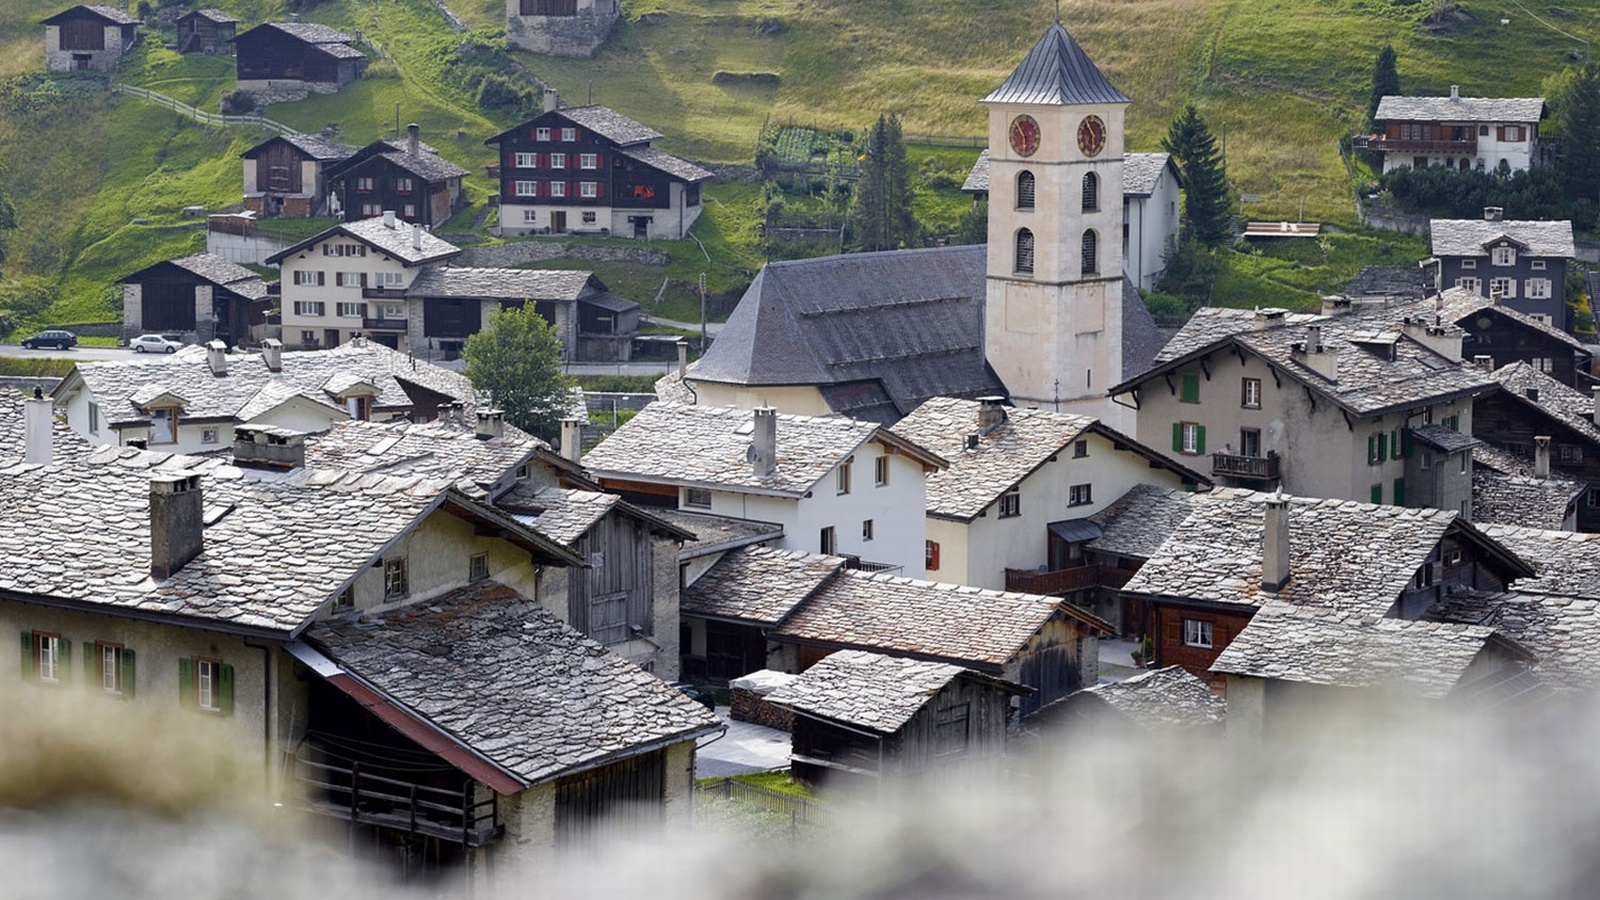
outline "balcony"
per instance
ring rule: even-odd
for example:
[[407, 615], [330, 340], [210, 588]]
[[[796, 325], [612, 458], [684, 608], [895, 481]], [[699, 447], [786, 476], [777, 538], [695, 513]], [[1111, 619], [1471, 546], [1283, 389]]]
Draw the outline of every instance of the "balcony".
[[1265, 457], [1240, 455], [1218, 452], [1212, 454], [1212, 475], [1264, 482], [1276, 482], [1279, 478], [1279, 458], [1274, 452]]
[[408, 325], [408, 320], [404, 318], [363, 318], [363, 329], [367, 331], [390, 332], [406, 332]]
[[497, 822], [496, 803], [491, 792], [487, 799], [475, 798], [471, 780], [460, 790], [450, 790], [380, 775], [364, 770], [363, 762], [332, 762], [340, 757], [322, 754], [308, 741], [293, 757], [293, 777], [304, 790], [306, 810], [314, 814], [456, 842], [468, 847], [482, 847], [500, 840], [504, 828]]
[[1054, 571], [1006, 570], [1006, 591], [1051, 595], [1064, 595], [1079, 591], [1098, 588], [1119, 589], [1133, 576], [1134, 570], [1124, 569], [1098, 564], [1088, 564]]
[[1471, 156], [1476, 154], [1477, 142], [1476, 137], [1459, 140], [1426, 140], [1391, 138], [1386, 135], [1358, 135], [1353, 138], [1354, 149], [1384, 152], [1462, 155]]
[[407, 288], [395, 286], [397, 287], [362, 287], [362, 297], [366, 299], [391, 300], [405, 300]]

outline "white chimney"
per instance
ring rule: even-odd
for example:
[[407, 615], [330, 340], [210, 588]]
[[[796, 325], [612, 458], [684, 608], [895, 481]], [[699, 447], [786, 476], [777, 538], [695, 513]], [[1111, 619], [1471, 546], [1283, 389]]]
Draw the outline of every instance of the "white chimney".
[[150, 507], [151, 575], [157, 580], [167, 579], [200, 553], [203, 545], [203, 504], [199, 474], [164, 473], [152, 476], [149, 495]]
[[980, 435], [989, 433], [1006, 421], [1006, 414], [1003, 405], [1003, 398], [998, 396], [986, 396], [978, 398], [979, 407], [978, 412], [978, 429]]
[[1281, 491], [1267, 498], [1264, 515], [1264, 540], [1262, 562], [1262, 586], [1265, 591], [1274, 592], [1281, 590], [1290, 581], [1289, 500]]
[[261, 350], [263, 361], [269, 372], [282, 372], [282, 343], [276, 338], [267, 338], [261, 342]]
[[396, 228], [396, 218], [394, 210], [383, 210], [383, 226], [391, 230]]
[[212, 374], [219, 377], [227, 375], [226, 344], [220, 340], [212, 340], [205, 345], [207, 357], [207, 364]]
[[1322, 340], [1322, 330], [1320, 325], [1308, 325], [1304, 342], [1295, 346], [1291, 352], [1291, 357], [1318, 374], [1330, 381], [1337, 381], [1338, 353], [1325, 350]]
[[582, 442], [583, 432], [585, 421], [581, 418], [571, 417], [562, 419], [560, 447], [561, 455], [570, 461], [576, 463], [580, 461], [582, 453]]
[[1451, 88], [1450, 98], [1452, 102], [1459, 102], [1460, 98], [1460, 86], [1452, 83]]
[[423, 229], [420, 224], [412, 224], [412, 248], [419, 251], [422, 250], [423, 245], [422, 241]]
[[1501, 221], [1503, 218], [1503, 207], [1491, 207], [1484, 207], [1484, 219], [1487, 221]]
[[1550, 474], [1550, 436], [1535, 436], [1534, 471], [1534, 477], [1542, 479], [1548, 478]]
[[688, 354], [689, 344], [686, 339], [680, 339], [676, 345], [677, 350], [678, 364], [677, 368], [680, 381], [686, 378], [686, 373], [688, 361]]
[[503, 414], [501, 410], [479, 408], [476, 414], [476, 427], [475, 432], [478, 438], [486, 440], [504, 437], [504, 427]]
[[1492, 372], [1494, 368], [1494, 360], [1492, 356], [1480, 354], [1473, 357], [1473, 362], [1474, 366], [1486, 372]]
[[1452, 360], [1458, 360], [1462, 358], [1463, 333], [1461, 329], [1436, 323], [1431, 325], [1421, 318], [1414, 319], [1407, 317], [1402, 324], [1403, 332], [1419, 343]]
[[774, 474], [776, 470], [776, 438], [777, 410], [770, 407], [762, 407], [754, 410], [754, 424], [750, 456], [753, 474], [758, 477], [765, 477]]
[[407, 150], [410, 155], [415, 156], [420, 155], [420, 127], [417, 123], [412, 123], [407, 126]]
[[43, 396], [42, 391], [36, 387], [32, 396], [25, 400], [25, 459], [30, 464], [48, 465], [52, 460], [53, 446], [53, 405], [51, 400]]
[[543, 93], [543, 112], [550, 112], [558, 109], [560, 105], [559, 98], [557, 91], [550, 88], [546, 88]]

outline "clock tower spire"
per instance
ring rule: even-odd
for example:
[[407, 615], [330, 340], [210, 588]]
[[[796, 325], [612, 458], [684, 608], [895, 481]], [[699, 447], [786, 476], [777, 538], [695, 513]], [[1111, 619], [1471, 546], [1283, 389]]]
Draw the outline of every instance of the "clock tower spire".
[[989, 110], [989, 200], [985, 336], [986, 357], [1017, 405], [1094, 413], [1116, 427], [1121, 409], [1110, 402], [1106, 390], [1123, 379], [1122, 163], [1125, 108], [1131, 101], [1107, 80], [1061, 24], [1058, 18], [1004, 83], [982, 100]]

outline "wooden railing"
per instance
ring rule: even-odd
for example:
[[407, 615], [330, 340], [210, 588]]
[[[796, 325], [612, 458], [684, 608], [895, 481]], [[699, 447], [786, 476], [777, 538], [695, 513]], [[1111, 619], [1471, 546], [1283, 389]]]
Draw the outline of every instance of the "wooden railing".
[[201, 110], [170, 97], [138, 86], [114, 83], [111, 90], [142, 98], [165, 107], [205, 125], [227, 127], [257, 127], [269, 129], [285, 135], [295, 135], [300, 133], [285, 124], [254, 114], [239, 116], [225, 115]]
[[294, 755], [294, 779], [306, 789], [311, 812], [353, 822], [431, 836], [473, 847], [484, 846], [498, 840], [504, 829], [496, 823], [497, 814], [493, 791], [485, 800], [474, 800], [474, 781], [468, 780], [459, 791], [447, 790], [364, 772], [361, 762], [340, 765], [308, 759], [303, 749]]
[[408, 327], [408, 320], [404, 318], [363, 318], [363, 330], [374, 331], [406, 331]]
[[746, 803], [772, 813], [788, 816], [792, 824], [818, 826], [829, 824], [830, 811], [826, 806], [805, 798], [788, 796], [736, 781], [731, 778], [696, 781], [695, 792], [698, 802], [702, 797], [717, 798], [725, 801]]
[[1132, 576], [1134, 571], [1098, 564], [1089, 564], [1069, 568], [1049, 571], [1006, 570], [1006, 587], [1007, 591], [1052, 595], [1060, 595], [1096, 588], [1121, 588]]
[[1406, 152], [1439, 153], [1472, 155], [1476, 153], [1477, 143], [1476, 137], [1460, 140], [1431, 140], [1392, 138], [1385, 135], [1361, 135], [1355, 137], [1352, 142], [1355, 149], [1388, 152]]
[[1212, 475], [1259, 480], [1277, 480], [1279, 476], [1279, 456], [1254, 457], [1217, 452], [1212, 454]]

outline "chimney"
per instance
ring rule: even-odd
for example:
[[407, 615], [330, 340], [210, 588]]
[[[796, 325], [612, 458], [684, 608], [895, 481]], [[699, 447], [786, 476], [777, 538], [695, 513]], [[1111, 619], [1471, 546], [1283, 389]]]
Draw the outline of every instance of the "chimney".
[[269, 427], [239, 426], [235, 430], [233, 449], [233, 462], [237, 466], [290, 469], [303, 467], [305, 462], [305, 434]]
[[163, 473], [152, 476], [150, 488], [151, 577], [165, 581], [201, 552], [203, 541], [203, 513], [202, 494], [199, 474]]
[[290, 23], [300, 23], [301, 19], [299, 13], [287, 13], [287, 21]]
[[396, 228], [396, 218], [394, 210], [383, 210], [383, 226], [391, 230]]
[[1475, 367], [1486, 372], [1492, 372], [1494, 368], [1494, 361], [1492, 356], [1480, 354], [1473, 357], [1473, 363]]
[[420, 224], [412, 224], [412, 237], [411, 241], [413, 250], [422, 250], [423, 244], [422, 240], [423, 228]]
[[1527, 399], [1536, 403], [1540, 400], [1540, 390], [1536, 387], [1528, 387], [1524, 389], [1524, 393]]
[[1281, 590], [1290, 581], [1289, 530], [1289, 500], [1280, 491], [1267, 498], [1264, 515], [1264, 541], [1262, 561], [1262, 586], [1265, 591], [1274, 592]]
[[503, 411], [496, 409], [480, 409], [476, 412], [476, 437], [485, 440], [504, 437]]
[[420, 126], [416, 123], [412, 123], [407, 125], [407, 152], [412, 156], [418, 156], [420, 153]]
[[1337, 372], [1338, 354], [1325, 349], [1322, 342], [1322, 330], [1320, 325], [1308, 325], [1305, 342], [1294, 345], [1290, 357], [1330, 381], [1337, 381]]
[[1408, 317], [1402, 324], [1402, 331], [1414, 340], [1451, 360], [1461, 360], [1462, 354], [1463, 331], [1453, 326], [1445, 326], [1437, 322], [1431, 325], [1421, 318], [1412, 319]]
[[277, 373], [282, 371], [282, 343], [276, 338], [267, 338], [261, 342], [261, 352], [264, 364], [269, 372]]
[[[1281, 326], [1285, 323], [1286, 310], [1282, 308], [1258, 308], [1254, 310], [1253, 329], [1259, 331]], [[1323, 309], [1325, 314], [1329, 312], [1329, 308], [1332, 304], [1325, 297]]]
[[584, 423], [582, 418], [571, 417], [562, 419], [560, 447], [561, 455], [570, 461], [576, 463], [580, 461], [582, 454], [582, 442]]
[[450, 420], [453, 425], [463, 426], [466, 424], [465, 419], [465, 402], [457, 400], [450, 403]]
[[42, 390], [36, 387], [32, 396], [25, 400], [25, 459], [30, 464], [48, 465], [52, 460], [53, 442], [53, 405], [51, 400], [43, 396]]
[[987, 434], [1002, 424], [1006, 421], [1006, 414], [1002, 404], [1004, 398], [997, 396], [986, 396], [978, 398], [979, 407], [978, 412], [978, 429], [980, 435]]
[[557, 91], [551, 88], [546, 88], [543, 93], [543, 112], [549, 112], [554, 111], [560, 107], [559, 97]]
[[1547, 479], [1550, 475], [1550, 436], [1535, 436], [1534, 469], [1534, 477], [1541, 479]]
[[1460, 102], [1460, 90], [1459, 85], [1453, 84], [1452, 83], [1451, 88], [1450, 98], [1452, 102]]
[[753, 474], [758, 477], [764, 477], [774, 474], [776, 470], [776, 438], [777, 410], [770, 407], [762, 407], [754, 410], [754, 426], [749, 458], [752, 464]]
[[215, 376], [221, 377], [227, 375], [226, 344], [220, 340], [212, 340], [205, 345], [207, 357], [207, 364], [211, 372]]
[[1489, 221], [1501, 221], [1503, 218], [1503, 207], [1484, 207], [1484, 220]]
[[681, 382], [686, 376], [689, 344], [686, 339], [681, 339], [676, 343], [678, 363], [677, 366], [678, 375]]

